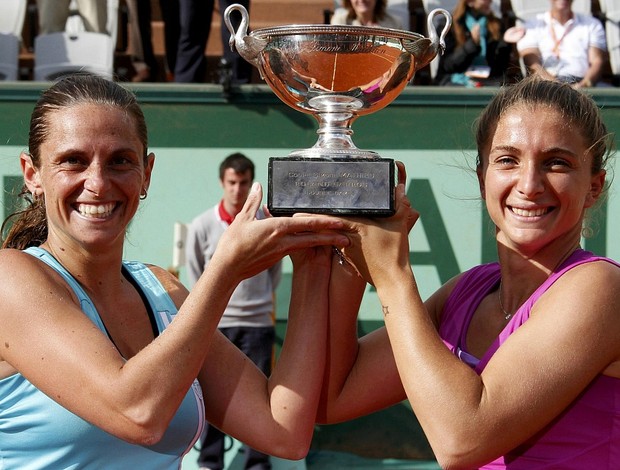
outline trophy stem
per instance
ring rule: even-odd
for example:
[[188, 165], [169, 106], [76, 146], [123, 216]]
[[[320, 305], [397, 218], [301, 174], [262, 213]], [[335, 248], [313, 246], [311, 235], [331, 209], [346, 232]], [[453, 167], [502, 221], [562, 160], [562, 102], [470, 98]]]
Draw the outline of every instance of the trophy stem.
[[377, 152], [361, 150], [353, 143], [351, 136], [354, 132], [351, 127], [357, 116], [356, 111], [364, 106], [362, 101], [356, 97], [343, 94], [330, 94], [321, 96], [312, 97], [308, 102], [309, 107], [314, 110], [314, 114], [319, 124], [317, 131], [318, 139], [312, 148], [294, 151], [291, 155], [308, 158], [343, 157], [374, 159], [380, 158]]
[[319, 124], [317, 131], [318, 137], [315, 147], [320, 148], [327, 148], [341, 150], [358, 150], [353, 142], [351, 137], [354, 132], [351, 128], [351, 124], [353, 119], [353, 114], [349, 112], [336, 113], [330, 112], [316, 114]]

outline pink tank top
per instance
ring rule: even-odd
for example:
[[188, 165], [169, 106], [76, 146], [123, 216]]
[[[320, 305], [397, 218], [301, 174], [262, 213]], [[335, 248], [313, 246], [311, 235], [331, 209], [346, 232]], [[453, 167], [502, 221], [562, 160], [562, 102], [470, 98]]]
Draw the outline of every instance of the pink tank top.
[[[481, 468], [489, 470], [502, 469], [518, 470], [545, 469], [572, 469], [576, 470], [591, 469], [620, 469], [620, 379], [598, 375], [576, 400], [551, 423], [517, 448]], [[465, 351], [467, 331], [475, 310], [486, 295], [498, 286], [500, 278], [500, 269], [497, 263], [488, 264], [475, 267], [465, 273], [455, 287], [445, 304], [439, 331], [440, 335], [450, 350], [480, 373], [501, 344], [529, 318], [530, 312], [537, 299], [563, 274], [574, 267], [584, 263], [603, 260], [620, 267], [619, 263], [607, 258], [598, 257], [584, 250], [577, 250], [545, 281], [517, 311], [489, 349], [479, 360]]]

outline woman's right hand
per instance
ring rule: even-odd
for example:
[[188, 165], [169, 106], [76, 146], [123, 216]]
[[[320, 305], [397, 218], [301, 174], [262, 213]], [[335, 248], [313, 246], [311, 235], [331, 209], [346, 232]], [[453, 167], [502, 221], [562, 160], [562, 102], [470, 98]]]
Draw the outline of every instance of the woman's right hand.
[[268, 217], [257, 221], [256, 215], [262, 199], [262, 189], [259, 183], [255, 183], [242, 210], [225, 232], [211, 261], [211, 265], [218, 262], [223, 262], [228, 274], [239, 280], [250, 277], [270, 267], [284, 256], [303, 249], [325, 246], [345, 246], [349, 244], [345, 231], [345, 223], [340, 219], [329, 216], [315, 215], [307, 217]]

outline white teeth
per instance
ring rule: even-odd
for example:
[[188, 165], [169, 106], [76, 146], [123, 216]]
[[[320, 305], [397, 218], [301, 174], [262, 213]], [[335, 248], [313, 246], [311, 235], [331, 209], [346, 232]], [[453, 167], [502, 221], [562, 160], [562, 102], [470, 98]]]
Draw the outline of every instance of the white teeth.
[[87, 204], [78, 204], [78, 210], [80, 214], [86, 217], [94, 217], [103, 218], [109, 216], [114, 208], [114, 203], [110, 203], [106, 204], [95, 205]]
[[548, 212], [546, 208], [542, 208], [533, 210], [527, 210], [514, 207], [512, 207], [512, 211], [517, 215], [525, 217], [534, 217], [543, 215]]

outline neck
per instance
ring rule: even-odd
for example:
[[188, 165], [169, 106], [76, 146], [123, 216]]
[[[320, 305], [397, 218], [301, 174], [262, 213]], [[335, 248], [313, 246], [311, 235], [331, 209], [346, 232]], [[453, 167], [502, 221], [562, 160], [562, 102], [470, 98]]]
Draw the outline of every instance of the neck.
[[471, 7], [467, 9], [466, 13], [468, 13], [472, 16], [477, 19], [485, 15], [481, 12]]
[[533, 254], [524, 254], [500, 244], [498, 250], [501, 269], [503, 307], [508, 312], [513, 312], [528, 299], [535, 290], [579, 247], [579, 239], [575, 240], [568, 240], [560, 246], [546, 247]]
[[373, 18], [373, 14], [371, 13], [364, 13], [360, 15], [359, 14], [358, 19], [362, 25], [369, 25], [374, 24]]
[[228, 214], [234, 218], [241, 211], [242, 207], [238, 207], [231, 204], [225, 201], [223, 203], [224, 208]]

